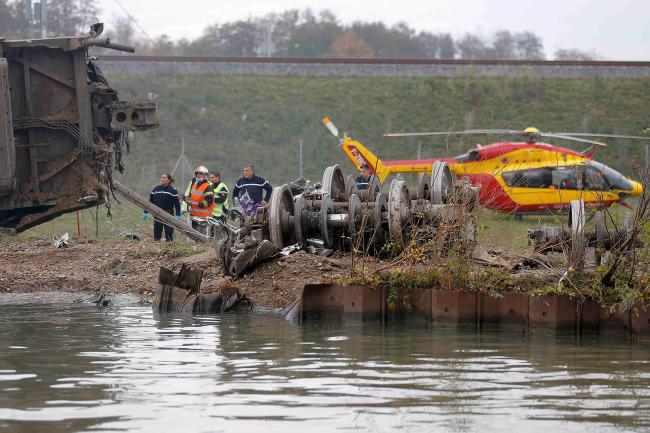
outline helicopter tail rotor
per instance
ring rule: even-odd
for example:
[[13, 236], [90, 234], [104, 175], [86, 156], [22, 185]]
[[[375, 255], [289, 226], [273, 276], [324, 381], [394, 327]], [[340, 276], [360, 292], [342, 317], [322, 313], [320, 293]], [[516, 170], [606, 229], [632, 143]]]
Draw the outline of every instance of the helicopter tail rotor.
[[330, 117], [325, 116], [324, 118], [323, 116], [322, 122], [330, 132], [333, 135], [337, 138], [340, 138], [338, 129], [329, 118]]

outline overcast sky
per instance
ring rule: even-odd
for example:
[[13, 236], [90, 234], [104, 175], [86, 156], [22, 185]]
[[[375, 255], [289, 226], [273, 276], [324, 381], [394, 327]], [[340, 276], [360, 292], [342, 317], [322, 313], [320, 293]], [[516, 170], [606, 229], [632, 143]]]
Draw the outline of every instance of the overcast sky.
[[403, 21], [416, 30], [451, 33], [455, 37], [470, 32], [487, 36], [499, 29], [508, 29], [516, 32], [529, 30], [542, 37], [547, 57], [551, 58], [557, 48], [576, 48], [587, 51], [594, 51], [603, 58], [614, 60], [650, 60], [650, 0], [420, 0], [369, 1], [339, 0], [320, 1], [306, 0], [127, 0], [99, 0], [103, 21], [109, 25], [116, 17], [127, 16], [119, 4], [123, 5], [145, 31], [153, 37], [166, 33], [173, 39], [198, 37], [207, 25], [248, 18], [286, 10], [310, 8], [315, 11], [330, 9], [344, 24], [356, 21], [382, 21], [390, 25]]

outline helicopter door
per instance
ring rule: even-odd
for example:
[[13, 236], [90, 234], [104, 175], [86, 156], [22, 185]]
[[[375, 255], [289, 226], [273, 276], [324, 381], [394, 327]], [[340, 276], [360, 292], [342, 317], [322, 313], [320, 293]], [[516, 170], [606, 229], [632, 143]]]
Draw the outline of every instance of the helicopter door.
[[513, 200], [520, 206], [535, 206], [542, 210], [552, 207], [559, 202], [558, 191], [553, 185], [553, 173], [551, 168], [547, 167], [536, 168], [512, 171], [501, 173], [506, 186], [506, 190]]

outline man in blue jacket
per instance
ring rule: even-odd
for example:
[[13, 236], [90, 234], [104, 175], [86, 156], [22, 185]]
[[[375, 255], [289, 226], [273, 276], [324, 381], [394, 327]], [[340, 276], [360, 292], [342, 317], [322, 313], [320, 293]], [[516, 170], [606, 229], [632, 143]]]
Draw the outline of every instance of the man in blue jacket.
[[364, 163], [359, 166], [360, 176], [356, 178], [356, 185], [358, 190], [369, 190], [371, 181], [371, 176], [369, 172], [369, 168], [368, 164]]
[[[180, 217], [180, 205], [178, 192], [172, 185], [174, 181], [170, 174], [165, 173], [161, 175], [161, 183], [153, 189], [150, 195], [149, 201], [163, 210], [179, 219]], [[154, 218], [154, 240], [161, 240], [163, 229], [165, 234], [165, 239], [168, 243], [173, 241], [173, 236], [174, 228], [165, 224]], [[148, 217], [148, 213], [144, 211], [144, 220], [146, 221]]]
[[243, 176], [236, 182], [232, 193], [234, 198], [240, 198], [247, 194], [253, 205], [257, 207], [263, 206], [270, 201], [271, 195], [273, 189], [271, 185], [263, 178], [254, 174], [254, 167], [251, 163], [244, 165]]

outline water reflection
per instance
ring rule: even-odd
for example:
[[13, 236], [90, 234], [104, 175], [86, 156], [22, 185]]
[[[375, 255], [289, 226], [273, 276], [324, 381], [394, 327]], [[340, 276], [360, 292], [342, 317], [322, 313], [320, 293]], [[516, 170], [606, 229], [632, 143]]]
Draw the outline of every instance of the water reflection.
[[104, 310], [82, 305], [64, 306], [45, 305], [0, 305], [0, 430], [5, 431], [225, 431], [304, 431], [307, 420], [309, 430], [426, 431], [474, 432], [517, 427], [521, 432], [574, 431], [644, 431], [650, 427], [650, 350], [645, 346], [616, 340], [535, 338], [509, 334], [477, 334], [374, 326], [344, 327], [322, 324], [297, 327], [280, 318], [249, 314], [193, 318], [154, 316], [147, 307], [126, 307]]

